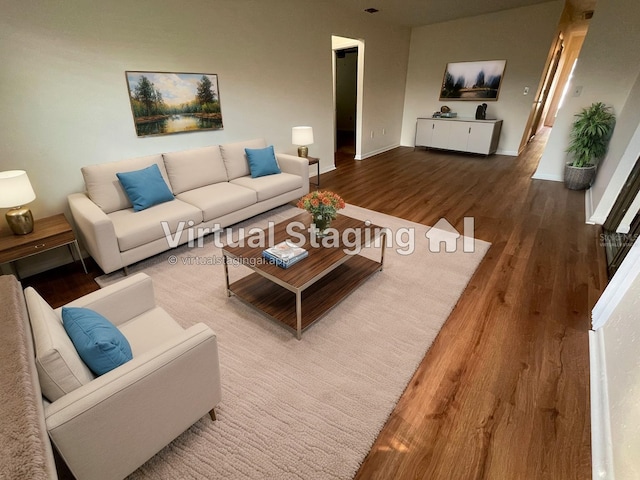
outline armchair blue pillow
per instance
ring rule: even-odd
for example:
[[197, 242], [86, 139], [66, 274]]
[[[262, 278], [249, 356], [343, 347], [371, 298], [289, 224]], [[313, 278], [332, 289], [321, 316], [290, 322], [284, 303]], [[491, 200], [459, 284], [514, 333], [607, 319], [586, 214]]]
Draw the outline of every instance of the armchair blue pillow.
[[167, 185], [156, 163], [137, 171], [118, 173], [116, 174], [128, 197], [133, 206], [134, 211], [140, 211], [161, 203], [173, 200], [174, 196]]
[[281, 173], [281, 170], [278, 165], [273, 146], [260, 149], [255, 149], [245, 148], [245, 152], [247, 157], [252, 178], [255, 178], [269, 175]]
[[71, 307], [62, 307], [63, 326], [82, 360], [97, 375], [101, 375], [110, 371], [127, 362], [133, 358], [131, 347], [127, 339], [108, 319], [96, 312], [87, 308]]

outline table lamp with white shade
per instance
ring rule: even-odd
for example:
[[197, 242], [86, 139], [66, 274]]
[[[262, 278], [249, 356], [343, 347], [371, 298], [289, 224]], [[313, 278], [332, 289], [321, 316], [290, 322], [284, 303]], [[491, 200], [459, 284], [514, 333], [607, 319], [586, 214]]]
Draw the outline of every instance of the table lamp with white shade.
[[298, 145], [298, 156], [303, 158], [307, 158], [308, 154], [308, 146], [314, 143], [313, 131], [312, 127], [308, 126], [297, 126], [292, 128], [292, 145]]
[[6, 214], [7, 222], [14, 234], [21, 235], [33, 232], [33, 216], [30, 210], [24, 207], [24, 205], [34, 200], [36, 196], [26, 172], [22, 170], [13, 170], [9, 171], [0, 172], [0, 208], [11, 208]]

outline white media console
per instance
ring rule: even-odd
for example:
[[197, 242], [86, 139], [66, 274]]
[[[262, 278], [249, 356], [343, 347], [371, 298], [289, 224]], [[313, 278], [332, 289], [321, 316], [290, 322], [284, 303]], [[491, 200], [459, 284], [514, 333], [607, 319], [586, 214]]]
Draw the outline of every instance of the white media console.
[[497, 149], [502, 124], [502, 120], [478, 120], [471, 118], [434, 118], [417, 118], [415, 142], [416, 147], [421, 146], [425, 147], [488, 155], [494, 153]]

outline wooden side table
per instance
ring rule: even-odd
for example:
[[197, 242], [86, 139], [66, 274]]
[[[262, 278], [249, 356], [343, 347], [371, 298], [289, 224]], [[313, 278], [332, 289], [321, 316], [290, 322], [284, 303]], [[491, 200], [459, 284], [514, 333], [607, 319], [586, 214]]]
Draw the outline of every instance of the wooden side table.
[[[71, 255], [75, 260], [72, 248], [73, 244], [86, 274], [87, 269], [81, 254], [77, 240], [71, 227], [63, 213], [49, 217], [39, 219], [34, 222], [34, 231], [25, 235], [15, 235], [9, 232], [3, 232], [0, 236], [0, 264], [11, 263], [24, 258], [66, 245]], [[14, 267], [17, 277], [20, 277]]]
[[315, 184], [318, 189], [320, 186], [320, 169], [319, 158], [313, 157], [307, 157], [309, 165], [309, 166], [314, 165], [316, 165], [317, 169], [317, 181]]

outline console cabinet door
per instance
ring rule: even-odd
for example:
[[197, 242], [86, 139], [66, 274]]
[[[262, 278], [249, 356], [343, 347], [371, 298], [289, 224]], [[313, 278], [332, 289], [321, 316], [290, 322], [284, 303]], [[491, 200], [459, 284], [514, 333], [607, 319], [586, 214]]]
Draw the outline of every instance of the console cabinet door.
[[447, 121], [433, 120], [434, 125], [432, 139], [430, 146], [434, 148], [443, 149], [450, 149], [449, 145], [451, 136], [451, 122]]
[[416, 129], [415, 146], [422, 146], [427, 147], [431, 146], [432, 136], [433, 136], [434, 122], [433, 120], [423, 119], [417, 119]]
[[448, 149], [457, 151], [466, 152], [468, 143], [469, 133], [472, 126], [471, 122], [455, 121], [451, 121], [449, 143]]
[[417, 120], [415, 146], [422, 146], [434, 148], [445, 149], [449, 149], [450, 129], [450, 122], [445, 122], [438, 120], [420, 118]]
[[489, 154], [495, 125], [492, 123], [469, 123], [469, 130], [467, 146], [467, 151], [474, 153]]

